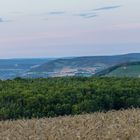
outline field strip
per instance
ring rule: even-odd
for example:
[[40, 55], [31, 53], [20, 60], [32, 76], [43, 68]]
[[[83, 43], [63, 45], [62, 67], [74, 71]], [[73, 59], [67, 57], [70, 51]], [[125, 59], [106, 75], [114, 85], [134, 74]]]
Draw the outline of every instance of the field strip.
[[97, 113], [81, 115], [71, 116], [52, 118], [36, 119], [28, 120], [6, 121], [1, 121], [0, 124], [0, 140], [129, 140], [139, 140], [140, 138], [140, 109], [131, 109], [129, 110], [116, 111], [112, 111], [105, 113]]

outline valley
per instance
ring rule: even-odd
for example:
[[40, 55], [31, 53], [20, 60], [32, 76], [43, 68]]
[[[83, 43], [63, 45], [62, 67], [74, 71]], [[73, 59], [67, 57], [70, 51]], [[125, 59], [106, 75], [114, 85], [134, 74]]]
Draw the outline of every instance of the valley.
[[[53, 59], [55, 58], [43, 59], [36, 58], [32, 59], [14, 59], [4, 60], [0, 60], [0, 79], [13, 79], [17, 77], [26, 78], [38, 78], [42, 77], [43, 78], [54, 77], [58, 77], [77, 76], [82, 76], [89, 77], [97, 74], [107, 69], [112, 67], [123, 63], [134, 62], [139, 62], [140, 60], [140, 54], [135, 54], [131, 53], [133, 54], [118, 55], [108, 56], [91, 56], [75, 57], [61, 58]], [[110, 77], [111, 76], [115, 75], [110, 73]]]

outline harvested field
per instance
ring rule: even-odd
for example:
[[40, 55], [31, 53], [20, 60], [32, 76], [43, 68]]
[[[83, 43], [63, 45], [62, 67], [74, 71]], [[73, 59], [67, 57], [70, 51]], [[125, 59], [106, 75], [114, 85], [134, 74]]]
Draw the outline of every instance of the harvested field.
[[0, 124], [0, 140], [139, 140], [140, 138], [140, 109], [131, 109], [129, 110], [116, 111], [112, 111], [105, 113], [98, 113], [82, 115], [53, 118], [25, 120], [9, 121], [1, 121]]

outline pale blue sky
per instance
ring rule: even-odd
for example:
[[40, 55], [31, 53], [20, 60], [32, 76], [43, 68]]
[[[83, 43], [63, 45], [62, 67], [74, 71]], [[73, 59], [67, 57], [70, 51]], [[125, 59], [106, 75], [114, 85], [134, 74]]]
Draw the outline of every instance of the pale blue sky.
[[6, 58], [29, 57], [59, 57], [68, 56], [103, 55], [121, 54], [123, 53], [140, 52], [140, 0], [68, 0], [12, 0], [0, 0], [0, 58]]

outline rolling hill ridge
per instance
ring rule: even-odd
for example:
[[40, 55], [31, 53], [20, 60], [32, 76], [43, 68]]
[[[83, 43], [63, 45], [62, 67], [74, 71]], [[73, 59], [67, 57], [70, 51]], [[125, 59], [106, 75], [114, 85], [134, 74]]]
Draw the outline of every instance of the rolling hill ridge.
[[36, 78], [41, 77], [45, 78], [50, 77], [55, 77], [74, 76], [84, 76], [88, 77], [97, 74], [97, 75], [101, 73], [99, 72], [109, 71], [107, 70], [109, 67], [109, 70], [117, 66], [119, 67], [122, 64], [132, 62], [139, 62], [140, 60], [140, 53], [133, 53], [129, 54], [122, 55], [104, 56], [89, 56], [77, 57], [59, 58], [55, 59], [51, 58], [47, 59], [48, 58], [42, 59], [38, 58], [24, 59], [0, 59], [0, 79], [12, 79], [17, 77], [30, 78]]
[[68, 58], [62, 59], [58, 59], [51, 61], [45, 63], [41, 65], [30, 70], [27, 75], [30, 77], [30, 75], [40, 74], [44, 73], [43, 74], [49, 77], [53, 77], [70, 76], [91, 76], [103, 70], [116, 65], [129, 62], [135, 62], [140, 61], [140, 54], [138, 53], [134, 53], [130, 54], [121, 55], [107, 56], [93, 56], [77, 57], [66, 59]]

